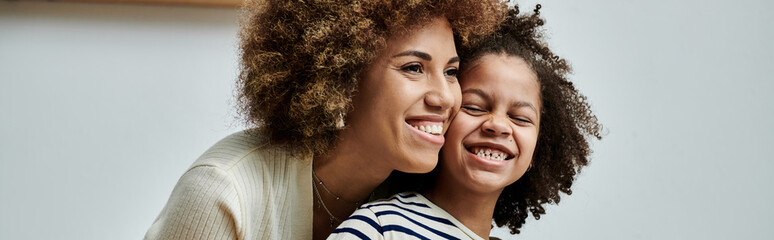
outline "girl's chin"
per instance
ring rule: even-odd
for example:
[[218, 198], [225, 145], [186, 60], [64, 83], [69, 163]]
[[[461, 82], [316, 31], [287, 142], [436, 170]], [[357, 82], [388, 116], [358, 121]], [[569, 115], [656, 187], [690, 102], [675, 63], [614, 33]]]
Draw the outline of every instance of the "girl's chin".
[[470, 189], [472, 191], [483, 193], [501, 192], [504, 188], [510, 185], [509, 181], [505, 179], [507, 177], [491, 173], [490, 171], [485, 173], [480, 173], [470, 179], [465, 179], [461, 181], [467, 181], [467, 185]]

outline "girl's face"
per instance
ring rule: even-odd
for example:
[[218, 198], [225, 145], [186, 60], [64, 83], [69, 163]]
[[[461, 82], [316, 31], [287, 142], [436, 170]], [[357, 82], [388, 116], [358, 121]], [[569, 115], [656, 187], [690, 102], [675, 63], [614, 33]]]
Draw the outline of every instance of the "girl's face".
[[541, 103], [540, 98], [540, 87], [535, 73], [522, 58], [497, 54], [489, 54], [482, 57], [462, 73], [461, 79], [462, 101], [461, 110], [454, 119], [446, 136], [448, 140], [441, 151], [440, 177], [445, 181], [449, 181], [468, 190], [479, 193], [487, 193], [499, 191], [518, 180], [526, 171], [531, 162], [535, 148], [539, 131]]
[[392, 36], [387, 42], [386, 46], [365, 71], [359, 85], [358, 91], [353, 99], [354, 110], [347, 115], [346, 126], [342, 139], [348, 138], [357, 142], [357, 152], [366, 154], [362, 158], [385, 160], [373, 164], [386, 164], [391, 168], [406, 172], [415, 173], [430, 172], [437, 163], [437, 157], [441, 147], [445, 141], [444, 134], [454, 113], [459, 109], [461, 96], [457, 76], [459, 62], [450, 25], [446, 19], [438, 18], [405, 35]]

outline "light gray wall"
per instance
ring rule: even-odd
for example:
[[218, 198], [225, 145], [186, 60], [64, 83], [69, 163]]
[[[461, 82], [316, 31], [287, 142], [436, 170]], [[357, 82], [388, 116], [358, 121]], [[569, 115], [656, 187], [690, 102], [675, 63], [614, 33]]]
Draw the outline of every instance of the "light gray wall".
[[[233, 109], [233, 83], [237, 73], [237, 10], [230, 9], [2, 1], [0, 5], [0, 239], [140, 239], [166, 201], [178, 177], [197, 156], [218, 139], [241, 128]], [[541, 221], [528, 220], [519, 239], [773, 239], [774, 218], [772, 185], [774, 118], [773, 77], [767, 72], [774, 64], [774, 18], [772, 1], [640, 1], [632, 4], [619, 1], [564, 1], [542, 3], [551, 46], [574, 64], [576, 84], [588, 97], [608, 133], [603, 140], [595, 143], [592, 164], [581, 173], [572, 195], [564, 198], [559, 206], [550, 206]], [[520, 1], [526, 10], [537, 1]]]
[[185, 170], [199, 155], [216, 141], [239, 128], [233, 113], [232, 87], [237, 71], [237, 11], [225, 9], [32, 2], [1, 2], [0, 8], [0, 239], [141, 239], [167, 200], [175, 183]]

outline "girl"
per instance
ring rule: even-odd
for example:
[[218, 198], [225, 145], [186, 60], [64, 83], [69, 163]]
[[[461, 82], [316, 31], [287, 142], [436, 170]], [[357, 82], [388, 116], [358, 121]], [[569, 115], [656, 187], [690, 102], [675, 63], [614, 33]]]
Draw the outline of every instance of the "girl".
[[492, 219], [499, 226], [508, 226], [513, 234], [518, 233], [530, 211], [537, 220], [544, 213], [543, 204], [559, 202], [559, 192], [571, 194], [570, 188], [579, 169], [588, 164], [589, 146], [586, 137], [591, 136], [601, 139], [599, 132], [600, 128], [585, 99], [567, 78], [569, 65], [550, 51], [542, 41], [538, 29], [543, 23], [538, 11], [540, 4], [532, 15], [518, 16], [518, 6], [510, 11], [506, 20], [497, 32], [467, 48], [463, 47], [458, 51], [463, 59], [460, 79], [462, 94], [461, 110], [454, 119], [446, 135], [446, 141], [441, 151], [439, 165], [431, 174], [420, 176], [396, 176], [390, 183], [411, 190], [410, 183], [416, 179], [431, 178], [435, 180], [434, 184], [418, 188], [418, 192], [403, 192], [385, 200], [365, 204], [335, 230], [329, 239], [359, 238], [364, 239], [485, 239], [489, 236]]

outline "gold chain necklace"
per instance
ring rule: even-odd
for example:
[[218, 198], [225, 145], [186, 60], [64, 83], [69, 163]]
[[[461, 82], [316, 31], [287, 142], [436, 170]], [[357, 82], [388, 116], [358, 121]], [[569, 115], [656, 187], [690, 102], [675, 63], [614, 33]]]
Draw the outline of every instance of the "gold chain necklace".
[[[338, 200], [343, 201], [347, 201], [341, 199], [341, 197], [333, 193], [324, 185], [323, 181], [319, 179], [312, 167], [312, 171], [315, 182], [313, 185], [313, 189], [317, 197], [318, 201], [323, 208], [325, 210], [329, 217], [330, 222], [330, 226], [333, 227], [336, 222], [340, 222], [341, 220], [333, 215], [331, 211], [327, 207], [325, 204], [317, 187], [318, 184], [322, 186], [322, 187], [326, 192], [334, 197], [338, 202]], [[359, 206], [361, 202], [354, 202], [354, 206]]]

